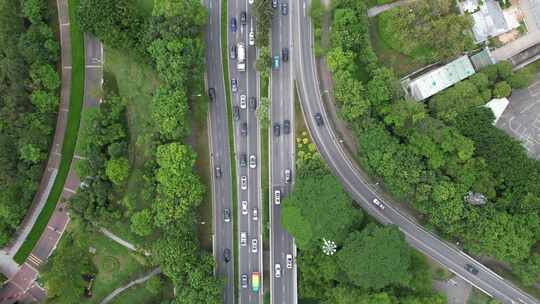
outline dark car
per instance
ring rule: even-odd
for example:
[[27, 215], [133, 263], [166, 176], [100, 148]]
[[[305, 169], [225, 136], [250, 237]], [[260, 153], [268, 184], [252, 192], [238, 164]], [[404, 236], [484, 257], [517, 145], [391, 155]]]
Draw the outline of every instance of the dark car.
[[278, 6], [278, 0], [272, 0], [272, 8], [276, 9]]
[[225, 208], [223, 212], [224, 223], [225, 222], [230, 222], [231, 220], [231, 210], [227, 208]]
[[230, 51], [230, 58], [232, 59], [236, 59], [237, 57], [237, 50], [236, 46], [232, 45], [234, 46], [231, 46]]
[[236, 32], [237, 28], [237, 22], [235, 17], [232, 17], [230, 21], [230, 28], [232, 32]]
[[242, 11], [240, 15], [241, 24], [244, 26], [246, 25], [247, 19], [247, 13], [244, 11]]
[[283, 47], [285, 48], [282, 48], [282, 58], [283, 62], [288, 62], [289, 58], [289, 49], [287, 47]]
[[241, 135], [243, 136], [247, 136], [248, 129], [247, 128], [247, 122], [243, 122], [245, 123], [242, 123], [241, 128]]
[[237, 121], [238, 120], [240, 119], [240, 109], [237, 105], [233, 106], [233, 119]]
[[244, 153], [243, 152], [240, 156], [240, 166], [242, 167], [246, 167], [247, 165], [247, 155]]
[[466, 264], [465, 267], [466, 270], [475, 275], [478, 274], [478, 269], [474, 267], [474, 266], [470, 264]]
[[214, 88], [209, 88], [208, 90], [208, 94], [210, 101], [214, 101], [216, 97], [216, 93]]
[[314, 116], [315, 120], [317, 125], [320, 126], [324, 125], [323, 119], [321, 113], [316, 113]]
[[215, 169], [215, 176], [216, 178], [220, 178], [222, 176], [222, 172], [220, 167], [218, 166], [216, 166]]
[[280, 125], [279, 123], [275, 123], [273, 126], [273, 130], [274, 136], [278, 137], [279, 135], [280, 137]]
[[283, 127], [283, 133], [286, 134], [290, 134], [290, 120], [284, 120]]
[[232, 78], [231, 80], [231, 84], [232, 92], [235, 93], [238, 91], [238, 80], [236, 78]]
[[224, 260], [227, 264], [231, 259], [231, 253], [230, 249], [226, 248], [225, 250], [224, 248], [223, 255]]
[[250, 110], [251, 111], [255, 111], [257, 106], [256, 99], [255, 97], [251, 97], [250, 96], [248, 105]]
[[281, 12], [283, 16], [284, 14], [284, 16], [288, 14], [288, 3], [285, 2], [281, 4]]
[[248, 275], [246, 274], [242, 274], [241, 279], [241, 287], [244, 288], [248, 288]]

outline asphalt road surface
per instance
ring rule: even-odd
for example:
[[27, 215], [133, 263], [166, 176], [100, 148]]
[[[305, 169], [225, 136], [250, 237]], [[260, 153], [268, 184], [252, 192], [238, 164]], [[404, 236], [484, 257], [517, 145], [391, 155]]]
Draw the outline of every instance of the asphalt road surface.
[[[275, 10], [272, 22], [271, 53], [273, 61], [275, 56], [279, 56], [279, 69], [272, 69], [270, 86], [271, 90], [271, 106], [270, 110], [271, 124], [269, 129], [270, 143], [270, 201], [270, 266], [271, 280], [270, 284], [271, 294], [271, 304], [292, 304], [297, 302], [296, 289], [296, 265], [289, 269], [286, 265], [286, 254], [295, 255], [294, 244], [292, 237], [281, 225], [280, 215], [280, 205], [275, 205], [274, 191], [280, 190], [282, 200], [291, 190], [291, 182], [285, 182], [285, 170], [290, 170], [292, 179], [294, 182], [294, 151], [295, 147], [294, 118], [293, 79], [292, 71], [293, 61], [290, 55], [288, 61], [283, 60], [282, 51], [284, 47], [292, 51], [291, 8], [288, 14], [283, 15], [281, 11], [281, 5], [290, 1], [280, 1], [278, 6]], [[290, 133], [285, 135], [284, 124], [285, 120], [290, 120]], [[273, 135], [273, 128], [276, 124], [280, 126], [280, 136]], [[276, 277], [276, 265], [280, 266], [280, 276]]]
[[[260, 220], [253, 219], [253, 208], [257, 209], [259, 219], [261, 213], [260, 178], [259, 160], [260, 156], [259, 135], [260, 135], [256, 112], [251, 110], [247, 105], [245, 109], [240, 109], [240, 119], [234, 121], [233, 126], [237, 179], [237, 188], [238, 198], [237, 207], [238, 231], [236, 231], [238, 239], [238, 262], [239, 276], [248, 275], [248, 288], [241, 288], [241, 276], [236, 281], [239, 286], [239, 303], [262, 303], [263, 280], [261, 227]], [[232, 105], [240, 107], [241, 96], [245, 94], [246, 102], [253, 96], [259, 101], [257, 74], [255, 69], [256, 47], [249, 44], [249, 33], [255, 30], [255, 22], [252, 12], [252, 8], [247, 0], [233, 0], [228, 2], [228, 47], [228, 51], [235, 45], [239, 51], [238, 43], [243, 43], [245, 47], [246, 59], [246, 67], [244, 72], [237, 69], [238, 59], [231, 59], [229, 53], [229, 78], [238, 80], [238, 92], [232, 92]], [[252, 272], [260, 272], [260, 288], [258, 292], [251, 291], [252, 283], [251, 276]], [[256, 156], [256, 168], [251, 168], [249, 164], [251, 155]], [[237, 28], [235, 32], [231, 31], [231, 18], [236, 18]], [[242, 189], [241, 177], [247, 178], [247, 189]], [[240, 16], [242, 12], [246, 12], [246, 24], [242, 24]], [[246, 233], [246, 245], [241, 245], [241, 233]], [[247, 124], [247, 134], [242, 134], [241, 130], [242, 124]], [[241, 158], [246, 158], [246, 166], [241, 165]], [[247, 210], [243, 211], [243, 201], [247, 204]]]
[[[356, 202], [369, 213], [383, 223], [397, 225], [405, 235], [409, 244], [440, 263], [476, 287], [505, 303], [539, 303], [538, 301], [509, 283], [481, 264], [458, 249], [425, 230], [406, 215], [385, 202], [386, 209], [382, 210], [374, 205], [372, 201], [377, 195], [375, 187], [367, 182], [359, 173], [358, 169], [344, 150], [332, 129], [326, 115], [320, 94], [317, 77], [315, 60], [312, 49], [313, 43], [312, 32], [309, 15], [309, 1], [301, 0], [297, 2], [290, 2], [294, 5], [291, 10], [295, 37], [295, 45], [300, 45], [304, 47], [293, 49], [293, 57], [295, 61], [295, 73], [299, 86], [299, 93], [304, 114], [311, 135], [319, 151], [333, 173]], [[325, 125], [317, 126], [313, 117], [315, 113], [322, 113]], [[465, 264], [471, 264], [480, 271], [475, 275], [465, 270]]]
[[[215, 89], [217, 99], [209, 104], [209, 136], [211, 156], [213, 213], [213, 236], [214, 256], [217, 264], [216, 271], [217, 276], [225, 279], [225, 284], [223, 298], [223, 303], [228, 304], [234, 303], [234, 256], [228, 263], [224, 261], [223, 253], [225, 249], [233, 250], [233, 230], [231, 182], [231, 173], [229, 153], [227, 113], [221, 54], [220, 33], [220, 1], [208, 0], [204, 1], [208, 9], [208, 21], [205, 33], [206, 51], [206, 73], [207, 87]], [[224, 209], [229, 209], [231, 213], [231, 222], [224, 222]], [[221, 167], [221, 177], [215, 177], [215, 167]]]

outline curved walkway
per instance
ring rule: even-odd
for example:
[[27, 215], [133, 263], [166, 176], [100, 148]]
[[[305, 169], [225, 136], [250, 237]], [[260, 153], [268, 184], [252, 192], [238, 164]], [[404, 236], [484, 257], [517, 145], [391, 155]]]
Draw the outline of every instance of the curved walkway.
[[415, 1], [416, 0], [400, 0], [394, 2], [377, 6], [368, 9], [368, 17], [373, 17], [383, 12], [402, 5]]
[[108, 303], [114, 298], [127, 289], [135, 285], [143, 283], [151, 278], [151, 277], [161, 273], [160, 268], [158, 267], [146, 275], [142, 277], [132, 281], [125, 285], [121, 287], [116, 289], [103, 300], [99, 303], [102, 304], [106, 304]]

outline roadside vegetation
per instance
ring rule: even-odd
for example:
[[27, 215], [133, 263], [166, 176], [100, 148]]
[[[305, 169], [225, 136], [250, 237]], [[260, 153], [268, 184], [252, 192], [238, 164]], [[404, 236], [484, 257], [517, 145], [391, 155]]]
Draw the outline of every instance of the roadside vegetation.
[[[485, 68], [473, 76], [421, 103], [406, 100], [398, 80], [392, 70], [381, 66], [371, 47], [365, 4], [346, 0], [335, 0], [334, 4], [331, 37], [333, 47], [325, 58], [334, 80], [334, 96], [339, 108], [339, 116], [348, 122], [358, 141], [360, 149], [358, 157], [363, 168], [380, 179], [384, 188], [400, 201], [406, 201], [421, 214], [419, 220], [442, 236], [461, 244], [466, 251], [476, 256], [488, 256], [513, 269], [526, 286], [539, 281], [538, 272], [540, 260], [536, 245], [540, 239], [540, 162], [528, 158], [521, 144], [492, 125], [494, 117], [489, 109], [480, 107], [492, 98], [509, 96], [513, 88], [523, 88], [532, 80], [531, 67], [514, 73], [509, 62], [502, 62]], [[474, 205], [464, 198], [469, 194], [483, 195], [485, 204]], [[359, 70], [367, 67], [368, 81], [361, 81]], [[452, 54], [435, 53], [437, 58], [444, 58]], [[459, 46], [452, 52], [463, 51]]]
[[36, 192], [47, 161], [50, 146], [54, 132], [59, 102], [59, 93], [60, 81], [56, 66], [59, 60], [59, 44], [54, 35], [54, 30], [49, 24], [54, 24], [52, 11], [45, 1], [23, 1], [7, 0], [0, 3], [0, 56], [2, 63], [0, 67], [0, 122], [0, 185], [0, 204], [2, 208], [0, 219], [0, 245], [4, 246], [10, 239], [28, 210]]

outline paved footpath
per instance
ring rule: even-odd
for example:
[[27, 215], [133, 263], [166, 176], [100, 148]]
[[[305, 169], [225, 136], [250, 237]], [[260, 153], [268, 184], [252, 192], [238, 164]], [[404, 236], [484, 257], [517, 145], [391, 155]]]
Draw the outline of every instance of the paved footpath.
[[[46, 297], [46, 292], [36, 281], [38, 274], [38, 269], [52, 254], [69, 222], [69, 214], [65, 208], [64, 202], [75, 193], [80, 184], [80, 180], [77, 176], [74, 169], [75, 163], [81, 157], [74, 155], [61, 197], [53, 214], [50, 219], [46, 228], [26, 261], [20, 266], [15, 274], [7, 277], [11, 280], [0, 290], [0, 304], [13, 303], [17, 301], [27, 303], [44, 301]], [[100, 94], [95, 93], [101, 91], [103, 72], [103, 51], [101, 43], [96, 39], [85, 35], [85, 63], [84, 108], [97, 106], [100, 101]], [[58, 12], [60, 25], [62, 69], [61, 108], [58, 119], [62, 119], [65, 128], [69, 98], [71, 74], [71, 53], [69, 35], [69, 25], [68, 0], [57, 0]], [[62, 107], [63, 102], [66, 108]]]

